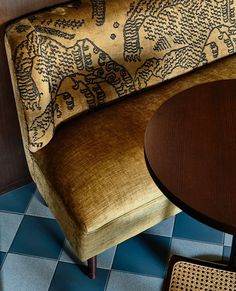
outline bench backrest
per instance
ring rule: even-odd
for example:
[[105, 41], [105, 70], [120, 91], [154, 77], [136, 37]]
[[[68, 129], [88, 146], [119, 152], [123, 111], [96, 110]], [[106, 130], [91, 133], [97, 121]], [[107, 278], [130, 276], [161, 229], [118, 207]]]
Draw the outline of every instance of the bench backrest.
[[235, 0], [135, 0], [111, 1], [99, 0], [82, 0], [52, 8], [29, 16], [19, 20], [9, 26], [6, 33], [6, 44], [20, 120], [24, 132], [28, 149], [34, 152], [45, 146], [52, 139], [56, 126], [62, 122], [87, 110], [92, 109], [112, 100], [128, 95], [133, 92], [159, 83], [223, 57], [232, 54], [236, 51], [236, 21], [235, 12], [236, 4]]

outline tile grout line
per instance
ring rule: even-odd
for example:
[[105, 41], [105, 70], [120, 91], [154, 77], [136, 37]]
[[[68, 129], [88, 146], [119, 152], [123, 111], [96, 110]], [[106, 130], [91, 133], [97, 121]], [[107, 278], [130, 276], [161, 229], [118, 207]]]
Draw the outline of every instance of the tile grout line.
[[24, 214], [21, 214], [22, 216], [21, 222], [20, 222], [18, 227], [13, 238], [11, 243], [7, 251], [7, 255], [8, 254], [10, 250], [14, 240], [18, 232], [24, 218]]
[[36, 184], [33, 182], [29, 182], [31, 183], [28, 183], [15, 189], [8, 191], [0, 195], [0, 197], [3, 197], [14, 192], [16, 192], [23, 188], [28, 186], [32, 184]]
[[[27, 216], [31, 216], [45, 218], [52, 219], [56, 220], [56, 219], [48, 206], [44, 205], [42, 201], [40, 201], [39, 197], [36, 196], [38, 196], [37, 193], [38, 192], [42, 199], [43, 199], [43, 198], [36, 185], [35, 185], [36, 187], [33, 195], [31, 200], [30, 201], [26, 210], [25, 213]], [[49, 215], [40, 215], [32, 213], [26, 213], [29, 209], [30, 204], [34, 198], [38, 201], [36, 202], [39, 203], [40, 207], [41, 208], [46, 207], [49, 212]]]
[[23, 216], [19, 225], [15, 234], [9, 247], [5, 255], [5, 257], [1, 265], [1, 271], [3, 267], [7, 257], [9, 253], [11, 247], [18, 231], [21, 224], [23, 220], [24, 216], [24, 214], [21, 215]]
[[172, 251], [171, 253], [172, 245], [173, 237], [175, 225], [176, 225], [176, 216], [175, 214], [174, 219], [173, 226], [171, 235], [170, 240], [170, 249], [169, 250], [168, 263], [170, 259], [172, 255], [171, 256]]
[[116, 244], [115, 249], [111, 262], [110, 268], [107, 270], [109, 270], [105, 286], [104, 287], [104, 291], [106, 291], [108, 287], [109, 282], [111, 273], [112, 272], [112, 268], [114, 260], [117, 250], [117, 246], [118, 247]]
[[61, 258], [61, 257], [64, 250], [64, 249], [66, 242], [66, 237], [63, 231], [64, 239], [63, 246], [62, 247], [57, 260], [58, 260], [59, 263]]
[[17, 212], [4, 210], [0, 210], [0, 213], [3, 213], [11, 215], [11, 214], [18, 215], [24, 215], [24, 212]]
[[148, 278], [159, 279], [164, 280], [164, 278], [156, 275], [148, 274], [134, 272], [125, 270], [117, 269], [111, 269], [111, 273], [112, 271], [114, 272], [127, 274], [141, 277]]
[[28, 257], [36, 259], [47, 260], [54, 261], [58, 261], [58, 259], [49, 257], [47, 257], [43, 256], [45, 257], [34, 255], [24, 253], [14, 252], [8, 252], [8, 254], [16, 255], [21, 256]]
[[28, 209], [30, 204], [34, 197], [37, 190], [37, 188], [34, 182], [35, 187], [34, 191], [28, 204], [24, 212], [24, 215], [28, 215], [26, 213]]
[[54, 272], [50, 281], [49, 286], [47, 291], [49, 291], [51, 287], [52, 282], [55, 276], [59, 263], [59, 262], [58, 260], [54, 271]]
[[224, 254], [225, 240], [226, 234], [224, 231], [223, 238], [223, 243], [222, 254], [221, 259], [223, 262], [224, 258]]
[[106, 282], [104, 287], [104, 291], [106, 291], [108, 287], [109, 282], [112, 269], [110, 269], [108, 273]]
[[186, 241], [193, 242], [201, 244], [204, 244], [218, 246], [225, 246], [221, 243], [216, 242], [212, 242], [200, 240], [188, 238], [177, 236], [173, 237], [171, 237], [175, 240], [181, 240]]
[[[0, 210], [0, 214], [1, 212], [4, 213], [12, 214], [21, 215], [25, 215], [28, 208], [34, 196], [36, 190], [33, 191], [35, 192], [33, 192], [29, 201], [28, 204], [27, 204], [25, 209], [24, 212], [19, 212], [10, 210], [6, 210], [2, 209]], [[35, 184], [33, 183], [29, 183], [31, 184], [27, 184], [21, 187], [14, 190], [14, 192], [17, 192], [18, 190], [28, 186], [28, 185]], [[2, 195], [5, 196], [6, 194], [6, 196], [12, 192], [11, 190], [10, 192], [8, 192]], [[0, 195], [0, 199], [1, 201], [1, 197]]]
[[[15, 238], [17, 233], [19, 230], [21, 224], [24, 218], [27, 207], [28, 208], [31, 201], [34, 195], [34, 193], [33, 193], [24, 212], [19, 212], [7, 211], [3, 211], [1, 210], [0, 212], [5, 213], [10, 215], [13, 214], [17, 215], [22, 216], [21, 222], [20, 223], [13, 238], [11, 243], [6, 253], [8, 254], [9, 251]], [[17, 190], [25, 187], [26, 187], [26, 185], [24, 186], [23, 186], [19, 188], [18, 188], [14, 191], [19, 191]], [[11, 191], [5, 194], [3, 195], [6, 195], [10, 193]], [[30, 183], [28, 184], [27, 185], [28, 185], [32, 184]]]
[[0, 273], [2, 269], [6, 259], [8, 253], [6, 251], [4, 257], [4, 258], [0, 266]]
[[115, 249], [111, 262], [110, 268], [108, 269], [112, 270], [112, 268], [114, 260], [117, 250], [117, 246], [118, 247], [116, 244]]
[[[5, 257], [1, 265], [1, 271], [4, 266], [4, 264], [8, 255], [14, 240], [18, 232], [24, 218], [25, 214], [25, 212], [23, 213], [17, 213], [17, 214], [22, 216], [22, 218], [17, 229], [10, 245], [8, 249], [5, 254]], [[28, 184], [16, 189], [17, 192], [18, 190], [19, 189], [26, 187], [28, 185], [33, 184], [31, 183]], [[28, 207], [31, 201], [34, 194], [32, 194], [32, 196], [29, 202], [28, 201], [28, 206], [26, 208]], [[7, 212], [6, 210], [6, 213], [10, 214], [8, 215], [14, 214], [16, 213], [11, 212]], [[5, 195], [9, 194], [11, 191], [5, 194]]]

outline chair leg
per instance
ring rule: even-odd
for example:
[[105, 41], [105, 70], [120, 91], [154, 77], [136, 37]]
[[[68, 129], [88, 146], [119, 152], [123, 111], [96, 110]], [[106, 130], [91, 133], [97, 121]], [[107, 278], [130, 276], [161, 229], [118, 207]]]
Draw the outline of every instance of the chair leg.
[[95, 256], [87, 260], [88, 264], [88, 275], [90, 279], [95, 279], [96, 275], [97, 258], [97, 257]]

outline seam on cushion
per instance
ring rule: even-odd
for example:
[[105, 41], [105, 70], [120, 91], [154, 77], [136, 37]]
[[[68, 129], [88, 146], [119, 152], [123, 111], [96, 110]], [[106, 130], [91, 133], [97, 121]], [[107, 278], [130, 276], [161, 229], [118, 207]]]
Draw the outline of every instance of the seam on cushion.
[[[155, 201], [157, 202], [160, 197], [160, 196], [157, 198], [153, 199], [150, 201], [144, 204], [139, 206], [124, 214], [123, 214], [116, 218], [110, 221], [96, 229], [88, 232], [87, 233], [87, 234], [91, 234], [101, 230], [101, 229], [105, 228], [111, 224], [115, 222], [123, 217], [125, 217], [140, 209], [144, 207], [147, 207], [152, 204], [156, 202]], [[175, 207], [178, 208], [178, 207], [174, 205], [171, 201], [167, 199], [165, 195], [161, 192], [161, 196], [165, 198], [170, 203]], [[88, 231], [87, 227], [86, 226], [87, 231]]]

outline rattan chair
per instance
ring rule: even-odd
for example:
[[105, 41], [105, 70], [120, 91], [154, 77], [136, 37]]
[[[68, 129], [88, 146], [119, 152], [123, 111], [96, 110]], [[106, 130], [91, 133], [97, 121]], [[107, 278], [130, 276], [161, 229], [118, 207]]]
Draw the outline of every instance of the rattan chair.
[[198, 291], [202, 290], [207, 291], [216, 291], [220, 290], [229, 291], [236, 291], [236, 271], [229, 267], [221, 264], [212, 263], [200, 260], [195, 259], [191, 259], [179, 256], [173, 256], [170, 261], [165, 285], [164, 287], [164, 291]]

